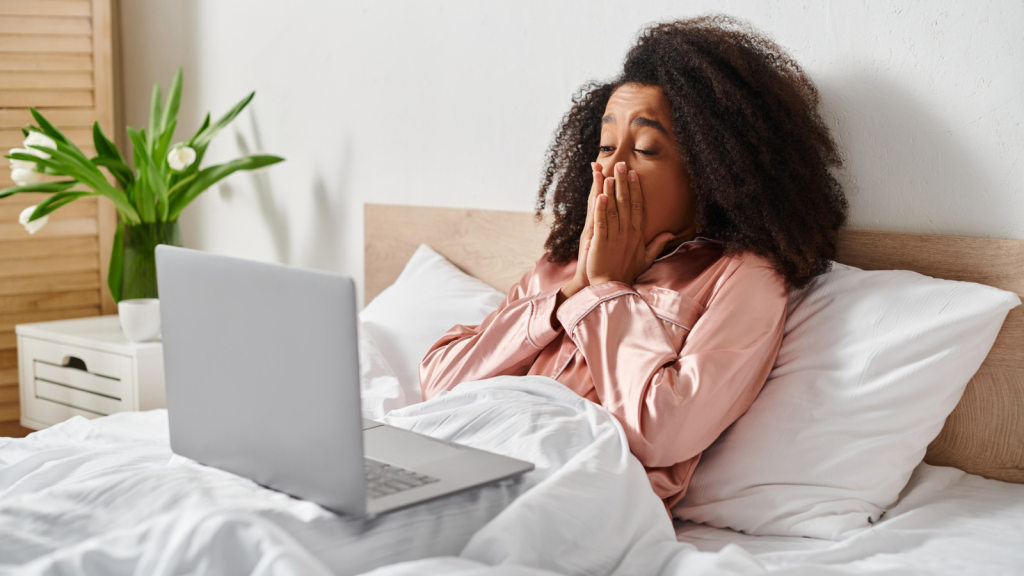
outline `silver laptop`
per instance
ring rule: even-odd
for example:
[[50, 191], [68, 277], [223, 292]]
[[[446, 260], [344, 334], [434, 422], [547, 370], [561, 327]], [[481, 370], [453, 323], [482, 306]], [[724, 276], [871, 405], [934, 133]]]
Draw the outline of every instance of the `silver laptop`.
[[524, 473], [535, 468], [529, 463], [410, 432], [361, 418], [355, 294], [353, 280], [334, 274], [256, 262], [161, 245], [156, 250], [171, 448], [177, 454], [251, 479], [265, 486], [312, 501], [339, 513], [362, 516], [379, 514]]

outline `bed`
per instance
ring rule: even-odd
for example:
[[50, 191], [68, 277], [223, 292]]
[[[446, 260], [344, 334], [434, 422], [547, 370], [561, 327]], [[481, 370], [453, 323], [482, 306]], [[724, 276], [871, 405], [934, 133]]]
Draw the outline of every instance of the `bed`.
[[[365, 302], [369, 302], [396, 279], [420, 243], [429, 245], [471, 275], [504, 292], [517, 281], [542, 252], [549, 222], [536, 220], [532, 214], [508, 212], [366, 204], [365, 209]], [[926, 462], [935, 465], [950, 466], [990, 478], [1020, 483], [1024, 480], [1024, 309], [1016, 308], [1009, 313], [987, 359], [966, 389], [963, 398], [928, 451]], [[903, 234], [849, 230], [843, 232], [836, 261], [868, 270], [909, 269], [931, 277], [974, 282], [1024, 294], [1024, 242], [1011, 240]]]
[[[312, 505], [175, 456], [168, 450], [165, 411], [118, 414], [94, 420], [76, 418], [21, 439], [0, 440], [0, 570], [29, 573], [264, 574], [664, 574], [907, 574], [1018, 573], [1024, 569], [1024, 433], [1024, 318], [1019, 307], [1010, 311], [991, 349], [894, 504], [876, 524], [840, 540], [785, 536], [758, 536], [669, 518], [611, 415], [550, 381], [505, 377], [459, 386], [465, 389], [421, 404], [405, 398], [385, 371], [364, 380], [364, 413], [369, 405], [391, 424], [531, 460], [539, 467], [524, 479], [454, 496], [395, 514], [363, 520], [338, 517]], [[397, 279], [421, 244], [427, 244], [465, 272], [504, 292], [541, 253], [546, 223], [523, 213], [398, 206], [365, 206], [365, 301], [370, 302]], [[937, 277], [988, 284], [1016, 293], [1024, 293], [1024, 242], [850, 231], [843, 235], [837, 260], [864, 269], [906, 269]]]

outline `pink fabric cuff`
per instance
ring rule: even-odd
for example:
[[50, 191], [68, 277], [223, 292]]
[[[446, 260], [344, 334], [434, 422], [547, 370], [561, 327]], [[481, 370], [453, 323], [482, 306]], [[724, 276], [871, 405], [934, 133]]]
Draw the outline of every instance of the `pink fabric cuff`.
[[553, 328], [551, 320], [556, 305], [559, 289], [539, 293], [531, 299], [529, 317], [526, 329], [528, 342], [535, 348], [543, 349], [554, 340], [561, 328]]
[[638, 296], [637, 292], [630, 286], [624, 283], [614, 281], [586, 287], [565, 301], [558, 309], [556, 315], [562, 326], [571, 337], [577, 324], [601, 303], [608, 300], [625, 295], [633, 295]]

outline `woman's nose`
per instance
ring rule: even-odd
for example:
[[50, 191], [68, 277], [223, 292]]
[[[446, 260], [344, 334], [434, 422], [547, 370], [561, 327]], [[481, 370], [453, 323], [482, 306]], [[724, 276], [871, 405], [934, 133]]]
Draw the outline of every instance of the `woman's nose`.
[[[615, 165], [626, 160], [626, 153], [615, 150], [617, 151], [601, 163], [602, 167], [602, 173], [605, 178], [610, 178], [614, 176], [614, 171]], [[628, 171], [628, 163], [626, 166]]]

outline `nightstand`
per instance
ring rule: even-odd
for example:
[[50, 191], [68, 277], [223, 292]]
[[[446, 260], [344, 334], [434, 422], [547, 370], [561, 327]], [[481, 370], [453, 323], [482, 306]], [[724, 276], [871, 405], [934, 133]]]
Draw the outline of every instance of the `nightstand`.
[[162, 344], [158, 342], [135, 343], [128, 340], [121, 330], [117, 315], [16, 325], [20, 387], [21, 424], [27, 428], [42, 429], [77, 415], [94, 418], [116, 412], [146, 410], [165, 407], [165, 397]]

